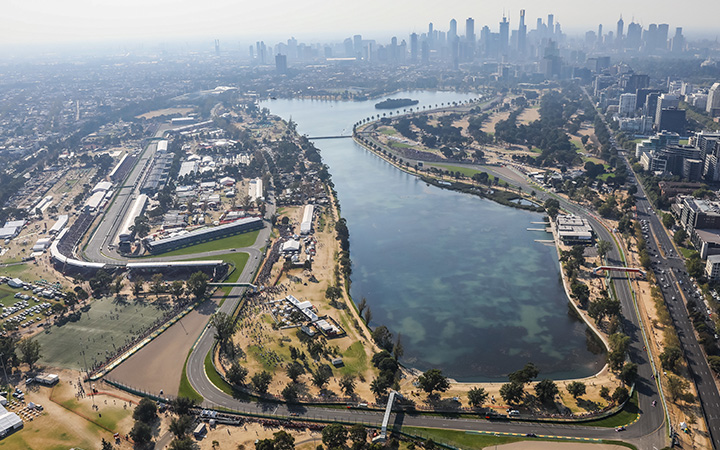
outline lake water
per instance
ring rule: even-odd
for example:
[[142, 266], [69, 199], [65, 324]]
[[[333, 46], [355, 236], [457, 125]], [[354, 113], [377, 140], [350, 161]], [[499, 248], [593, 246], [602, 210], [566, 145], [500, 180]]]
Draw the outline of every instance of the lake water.
[[[365, 297], [373, 312], [372, 326], [385, 325], [396, 335], [401, 334], [405, 352], [403, 363], [418, 369], [441, 368], [446, 375], [461, 381], [499, 381], [528, 362], [534, 362], [541, 370], [541, 377], [565, 378], [590, 376], [602, 367], [604, 359], [587, 351], [584, 324], [568, 315], [568, 300], [561, 286], [556, 249], [534, 241], [551, 239], [551, 235], [527, 228], [541, 228], [542, 215], [503, 206], [481, 198], [433, 187], [393, 167], [349, 139], [315, 141], [330, 170], [350, 232], [350, 250], [353, 267], [351, 294], [356, 302]], [[279, 99], [262, 103], [275, 115], [296, 121], [299, 133], [311, 136], [348, 134], [355, 122], [377, 114], [374, 105], [378, 100], [363, 102], [345, 102]], [[473, 98], [469, 94], [433, 92], [405, 92], [391, 96], [418, 99], [421, 107]]]

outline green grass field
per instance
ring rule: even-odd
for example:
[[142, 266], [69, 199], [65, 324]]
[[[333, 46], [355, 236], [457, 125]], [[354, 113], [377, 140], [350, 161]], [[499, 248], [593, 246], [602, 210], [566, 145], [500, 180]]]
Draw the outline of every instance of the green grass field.
[[190, 255], [198, 253], [236, 248], [248, 247], [254, 244], [257, 239], [259, 231], [253, 231], [238, 235], [206, 242], [159, 254], [155, 254], [151, 256], [145, 256], [144, 258], [163, 256], [163, 257], [167, 256]]
[[[3, 306], [10, 306], [18, 302], [22, 300], [14, 298], [15, 293], [23, 291], [21, 292], [26, 293], [21, 289], [14, 289], [3, 283], [0, 287], [0, 303]], [[30, 301], [29, 302], [34, 304], [34, 302]], [[27, 295], [32, 295], [31, 293]]]
[[610, 417], [603, 419], [587, 422], [577, 423], [581, 426], [588, 426], [612, 428], [627, 425], [635, 420], [639, 414], [637, 390], [633, 394], [633, 395], [622, 411]]
[[[39, 334], [35, 339], [40, 342], [42, 357], [39, 363], [57, 367], [84, 370], [85, 360], [89, 366], [95, 361], [104, 360], [107, 354], [114, 352], [114, 346], [119, 347], [125, 344], [135, 335], [145, 329], [164, 313], [155, 306], [134, 302], [118, 303], [111, 297], [93, 301], [89, 310], [82, 313], [80, 319], [75, 322], [70, 321], [59, 327], [54, 326], [47, 332]], [[84, 359], [81, 351], [85, 352]]]

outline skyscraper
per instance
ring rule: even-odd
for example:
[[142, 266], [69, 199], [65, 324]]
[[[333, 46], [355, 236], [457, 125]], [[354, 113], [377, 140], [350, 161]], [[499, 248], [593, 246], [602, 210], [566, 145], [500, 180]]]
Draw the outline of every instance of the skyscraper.
[[621, 16], [617, 23], [617, 28], [616, 37], [617, 41], [621, 41], [623, 39], [624, 27], [624, 22]]
[[509, 40], [509, 22], [504, 15], [502, 22], [500, 22], [500, 29], [499, 33], [500, 37], [500, 47], [501, 53], [506, 53], [508, 48]]
[[555, 29], [554, 24], [554, 15], [552, 14], [548, 14], [547, 23], [548, 34], [551, 35], [553, 34]]
[[465, 36], [467, 41], [474, 43], [476, 39], [474, 29], [474, 19], [470, 18], [469, 17], [466, 21], [466, 31]]
[[455, 40], [457, 36], [457, 22], [455, 19], [451, 19], [447, 36], [447, 38], [448, 42], [451, 46]]
[[603, 26], [604, 25], [600, 24], [598, 26], [597, 38], [598, 44], [602, 44], [603, 40]]
[[682, 33], [682, 27], [676, 27], [676, 31], [671, 43], [671, 51], [674, 53], [682, 52], [684, 50], [685, 42], [684, 37]]
[[518, 40], [517, 38], [518, 51], [521, 55], [525, 53], [526, 43], [526, 35], [527, 31], [525, 23], [525, 10], [521, 8], [520, 13], [520, 19], [518, 31]]
[[642, 29], [642, 25], [632, 22], [628, 26], [626, 40], [626, 47], [635, 49], [639, 48], [641, 43]]
[[417, 63], [419, 47], [418, 44], [418, 36], [415, 32], [410, 35], [410, 46], [411, 62], [413, 63]]
[[276, 72], [281, 75], [287, 73], [287, 55], [277, 54], [275, 57]]

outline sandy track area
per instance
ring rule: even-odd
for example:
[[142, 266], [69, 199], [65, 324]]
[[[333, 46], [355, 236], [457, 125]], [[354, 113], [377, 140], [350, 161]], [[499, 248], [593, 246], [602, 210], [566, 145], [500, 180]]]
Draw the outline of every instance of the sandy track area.
[[219, 293], [200, 305], [150, 343], [128, 359], [109, 374], [108, 378], [119, 382], [131, 387], [157, 394], [162, 390], [166, 394], [173, 395], [177, 393], [185, 360], [190, 349], [212, 315], [215, 311], [223, 293]]

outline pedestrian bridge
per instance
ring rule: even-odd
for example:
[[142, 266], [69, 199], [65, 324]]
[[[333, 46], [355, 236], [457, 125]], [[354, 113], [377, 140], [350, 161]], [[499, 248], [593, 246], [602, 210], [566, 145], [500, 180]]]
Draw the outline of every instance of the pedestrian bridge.
[[257, 286], [250, 283], [244, 282], [246, 283], [240, 282], [211, 282], [207, 283], [208, 286], [221, 287], [227, 286], [234, 287], [249, 287], [253, 289], [256, 293], [258, 291], [258, 287]]
[[597, 275], [601, 272], [617, 271], [629, 273], [638, 273], [645, 278], [646, 272], [641, 269], [637, 268], [626, 267], [616, 266], [600, 266], [593, 269], [593, 275]]
[[350, 135], [333, 135], [329, 136], [314, 136], [312, 137], [308, 136], [307, 139], [309, 140], [313, 140], [334, 139], [338, 139], [351, 138], [354, 136]]

